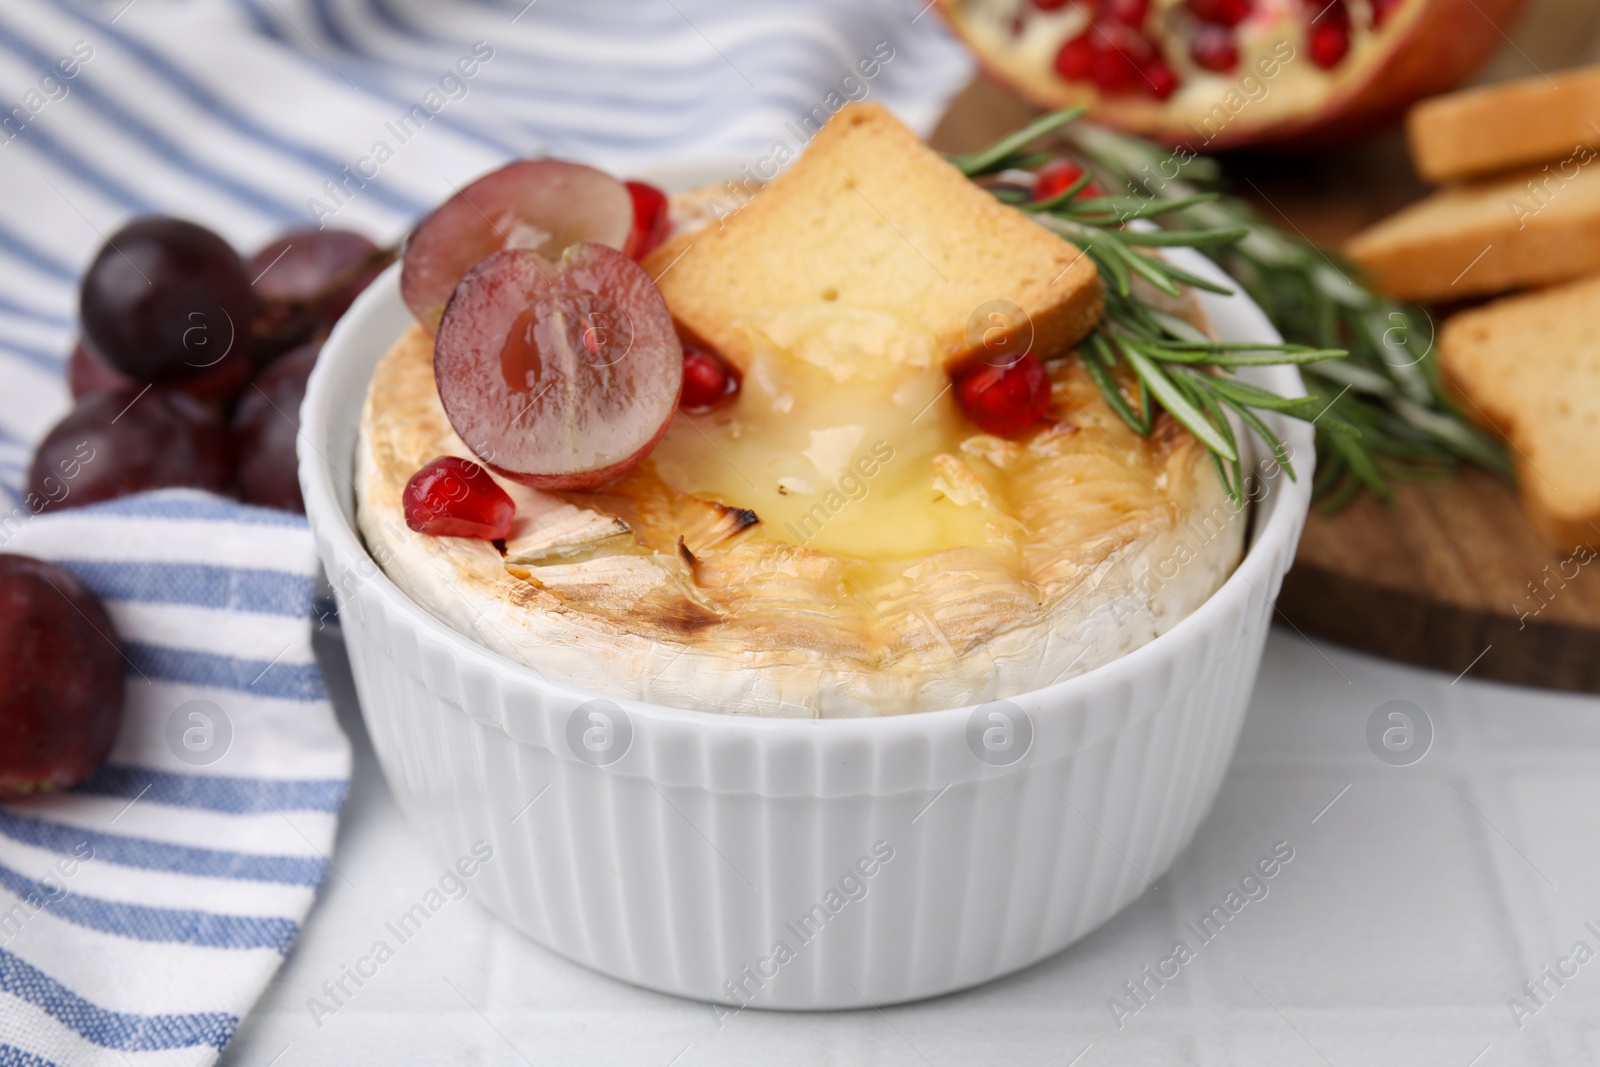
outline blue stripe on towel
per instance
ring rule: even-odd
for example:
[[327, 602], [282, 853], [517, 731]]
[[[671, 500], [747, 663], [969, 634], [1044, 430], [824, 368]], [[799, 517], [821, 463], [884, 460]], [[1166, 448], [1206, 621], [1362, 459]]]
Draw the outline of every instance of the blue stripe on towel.
[[77, 792], [130, 799], [233, 814], [255, 814], [294, 811], [338, 813], [349, 785], [345, 779], [311, 779], [287, 780], [174, 773], [130, 766], [107, 765], [73, 788]]
[[[336, 77], [369, 96], [387, 101], [406, 111], [420, 104], [420, 100], [408, 98], [379, 84], [364, 70], [355, 70], [355, 76], [360, 82], [359, 87], [351, 77], [348, 63], [342, 68], [334, 65], [324, 52], [312, 45], [316, 55], [312, 56], [300, 50], [306, 39], [299, 37], [290, 37], [262, 8], [258, 0], [238, 0], [262, 35], [284, 46], [286, 52], [325, 76], [330, 69]], [[508, 158], [529, 154], [527, 148], [521, 148], [447, 114], [436, 113], [433, 121], [459, 135]], [[348, 57], [358, 64], [359, 59]]]
[[34, 1005], [74, 1032], [98, 1046], [129, 1052], [207, 1046], [222, 1050], [237, 1028], [240, 1018], [227, 1012], [156, 1015], [114, 1012], [92, 1003], [15, 954], [0, 947], [0, 991]]
[[[0, 222], [0, 251], [5, 251], [28, 266], [56, 281], [70, 283], [75, 287], [78, 280], [78, 273], [75, 268], [39, 246], [29, 239]], [[0, 41], [5, 38], [0, 33]]]
[[[139, 142], [155, 155], [267, 216], [282, 219], [304, 217], [299, 205], [256, 187], [175, 139], [118, 102], [114, 97], [120, 95], [100, 88], [95, 84], [92, 64], [73, 80], [73, 93], [85, 105], [96, 111], [123, 134]], [[0, 17], [0, 45], [41, 70], [49, 70], [56, 59], [21, 37], [12, 25]]]
[[221, 914], [191, 909], [169, 908], [113, 901], [44, 884], [0, 863], [0, 886], [23, 902], [4, 910], [5, 917], [17, 916], [19, 907], [34, 915], [42, 911], [76, 925], [140, 941], [187, 944], [202, 947], [248, 950], [269, 949], [285, 954], [299, 930], [298, 924], [286, 918]]
[[76, 318], [43, 311], [4, 296], [0, 296], [0, 312], [63, 329], [76, 328]]
[[133, 668], [145, 678], [249, 692], [254, 695], [310, 702], [324, 700], [327, 696], [316, 663], [290, 664], [268, 660], [246, 659], [218, 654], [145, 643], [124, 639], [123, 651]]
[[[243, 135], [317, 171], [324, 177], [338, 177], [345, 162], [284, 135], [236, 108], [215, 91], [133, 35], [103, 20], [87, 17], [69, 3], [59, 7], [97, 35], [114, 42], [149, 68], [170, 88], [181, 93], [214, 118], [225, 123]], [[370, 183], [363, 193], [406, 215], [422, 215], [434, 206], [387, 188], [381, 183]]]
[[47, 351], [6, 338], [0, 340], [0, 352], [9, 354], [42, 370], [53, 377], [63, 373], [67, 360], [67, 354]]
[[59, 1067], [53, 1061], [47, 1060], [14, 1046], [0, 1042], [0, 1067]]
[[70, 569], [99, 596], [108, 600], [174, 604], [285, 616], [305, 616], [315, 587], [312, 577], [275, 571], [191, 563], [119, 562], [65, 558], [57, 561]]
[[146, 196], [114, 178], [112, 174], [70, 145], [53, 136], [40, 123], [30, 123], [17, 138], [17, 142], [54, 164], [60, 171], [72, 175], [74, 179], [96, 190], [125, 210], [135, 214], [155, 213], [155, 207]]
[[303, 886], [318, 886], [328, 865], [321, 857], [258, 854], [174, 844], [135, 836], [105, 832], [18, 814], [0, 807], [0, 834], [18, 842], [64, 855], [81, 855], [78, 850], [87, 845], [94, 860], [137, 869], [171, 872], [193, 876]]
[[103, 502], [87, 506], [82, 514], [109, 514], [122, 516], [235, 522], [247, 524], [305, 528], [308, 523], [303, 515], [272, 509], [241, 504], [207, 493], [176, 490], [152, 494], [142, 494]]

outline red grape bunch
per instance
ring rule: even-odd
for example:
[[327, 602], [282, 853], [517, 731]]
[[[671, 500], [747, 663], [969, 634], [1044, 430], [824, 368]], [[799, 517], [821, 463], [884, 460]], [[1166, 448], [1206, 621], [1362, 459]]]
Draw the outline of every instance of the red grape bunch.
[[245, 261], [221, 236], [192, 222], [165, 216], [133, 220], [108, 239], [83, 277], [79, 293], [83, 333], [72, 353], [67, 374], [76, 405], [41, 441], [31, 466], [26, 507], [35, 512], [72, 507], [157, 488], [190, 487], [237, 496], [250, 503], [302, 512], [295, 447], [300, 403], [320, 345], [339, 316], [394, 257], [360, 234], [335, 229], [286, 232]]

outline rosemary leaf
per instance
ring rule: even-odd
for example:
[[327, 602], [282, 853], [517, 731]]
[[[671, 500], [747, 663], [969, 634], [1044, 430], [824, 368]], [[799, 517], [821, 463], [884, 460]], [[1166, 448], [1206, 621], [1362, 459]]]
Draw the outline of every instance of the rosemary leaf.
[[1171, 415], [1212, 451], [1231, 463], [1238, 459], [1238, 454], [1231, 441], [1221, 433], [1183, 394], [1154, 362], [1135, 349], [1129, 348], [1123, 351], [1124, 358], [1153, 395]]
[[1215, 245], [1235, 243], [1249, 232], [1246, 228], [1235, 228], [1223, 229], [1171, 231], [1127, 231], [1120, 234], [1121, 240], [1127, 244], [1135, 246], [1164, 247], [1192, 247], [1197, 248]]
[[1087, 110], [1081, 106], [1060, 110], [1044, 115], [980, 152], [952, 158], [950, 162], [969, 177], [976, 177], [996, 170], [996, 164], [1047, 134], [1080, 118]]

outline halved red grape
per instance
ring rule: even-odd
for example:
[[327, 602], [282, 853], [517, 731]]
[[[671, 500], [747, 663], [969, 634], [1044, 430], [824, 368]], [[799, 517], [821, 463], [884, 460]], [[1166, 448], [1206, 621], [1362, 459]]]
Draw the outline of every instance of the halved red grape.
[[633, 227], [624, 251], [637, 261], [641, 261], [652, 251], [666, 240], [671, 230], [668, 197], [662, 190], [645, 182], [630, 180], [624, 183], [632, 199], [633, 213]]
[[504, 539], [510, 535], [515, 514], [514, 502], [483, 468], [469, 460], [447, 455], [430, 462], [409, 479], [403, 494], [403, 508], [408, 527], [414, 531], [435, 536], [465, 537], [486, 540]]
[[435, 329], [443, 308], [463, 276], [482, 259], [503, 249], [525, 249], [553, 259], [570, 245], [583, 240], [623, 250], [634, 227], [631, 195], [622, 183], [595, 168], [563, 161], [543, 159], [516, 161], [467, 185], [427, 217], [410, 236], [404, 249], [401, 282], [402, 298], [421, 324]]
[[84, 275], [79, 297], [85, 334], [112, 367], [136, 381], [165, 383], [194, 378], [221, 368], [224, 361], [248, 362], [248, 334], [256, 304], [244, 263], [230, 245], [214, 232], [190, 222], [166, 216], [136, 219], [108, 239]]
[[66, 787], [87, 778], [108, 756], [121, 722], [125, 699], [124, 662], [115, 629], [97, 597], [70, 572], [52, 563], [17, 554], [0, 554], [0, 798], [24, 796]]
[[214, 406], [180, 392], [159, 387], [132, 387], [86, 397], [45, 435], [37, 450], [30, 469], [28, 505], [36, 511], [59, 510], [157, 488], [192, 487], [223, 493], [232, 483], [232, 452], [226, 425]]
[[333, 229], [309, 229], [287, 232], [259, 250], [248, 263], [262, 311], [255, 326], [257, 357], [273, 358], [333, 326], [355, 299], [392, 260], [392, 254], [357, 232]]
[[297, 443], [300, 410], [309, 377], [323, 344], [319, 341], [300, 346], [269, 365], [257, 377], [241, 399], [231, 424], [238, 458], [236, 481], [243, 499], [252, 504], [303, 513], [304, 506], [298, 479]]
[[585, 489], [607, 482], [635, 466], [661, 437], [671, 419], [683, 380], [682, 350], [664, 300], [645, 271], [624, 254], [606, 246], [585, 242], [569, 247], [557, 264], [525, 251], [503, 250], [478, 263], [461, 281], [443, 314], [435, 346], [434, 374], [445, 412], [459, 435], [483, 461], [504, 475], [538, 488]]

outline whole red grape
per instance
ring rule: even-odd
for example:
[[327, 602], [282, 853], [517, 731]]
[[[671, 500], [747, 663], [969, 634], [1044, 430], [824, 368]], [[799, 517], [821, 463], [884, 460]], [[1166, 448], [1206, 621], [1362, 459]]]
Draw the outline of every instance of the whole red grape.
[[226, 425], [214, 406], [180, 392], [156, 387], [130, 387], [85, 397], [46, 436], [37, 449], [30, 469], [28, 506], [34, 511], [59, 510], [157, 488], [192, 487], [223, 493], [232, 485], [232, 451]]
[[[111, 366], [92, 346], [86, 338], [79, 338], [68, 362], [68, 382], [72, 397], [77, 400], [94, 393], [110, 391], [139, 384]], [[197, 376], [172, 383], [171, 387], [196, 397], [213, 398], [224, 402], [231, 401], [249, 384], [255, 368], [251, 361], [228, 357], [215, 367]]]
[[245, 265], [233, 248], [217, 234], [193, 223], [169, 217], [147, 217], [133, 221], [113, 235], [95, 257], [83, 279], [80, 292], [80, 308], [85, 334], [111, 367], [139, 382], [172, 382], [194, 378], [221, 367], [225, 360], [248, 361], [249, 332], [255, 311], [255, 301]]
[[124, 706], [124, 663], [115, 629], [98, 599], [72, 573], [51, 563], [21, 555], [0, 553], [0, 798], [22, 796], [67, 787], [86, 778], [104, 762], [116, 737]]
[[110, 391], [139, 384], [108, 364], [85, 338], [80, 337], [75, 344], [69, 360], [67, 373], [69, 388], [73, 399], [77, 400], [91, 394]]
[[297, 475], [298, 469], [296, 445], [299, 426], [299, 414], [308, 379], [322, 345], [314, 341], [294, 349], [263, 370], [242, 398], [234, 415], [232, 427], [238, 456], [237, 481], [242, 498], [249, 503], [303, 513], [304, 507]]
[[285, 233], [258, 251], [248, 262], [261, 312], [253, 330], [258, 357], [268, 360], [330, 329], [356, 298], [392, 260], [392, 254], [383, 250], [362, 234], [338, 229], [308, 229]]

